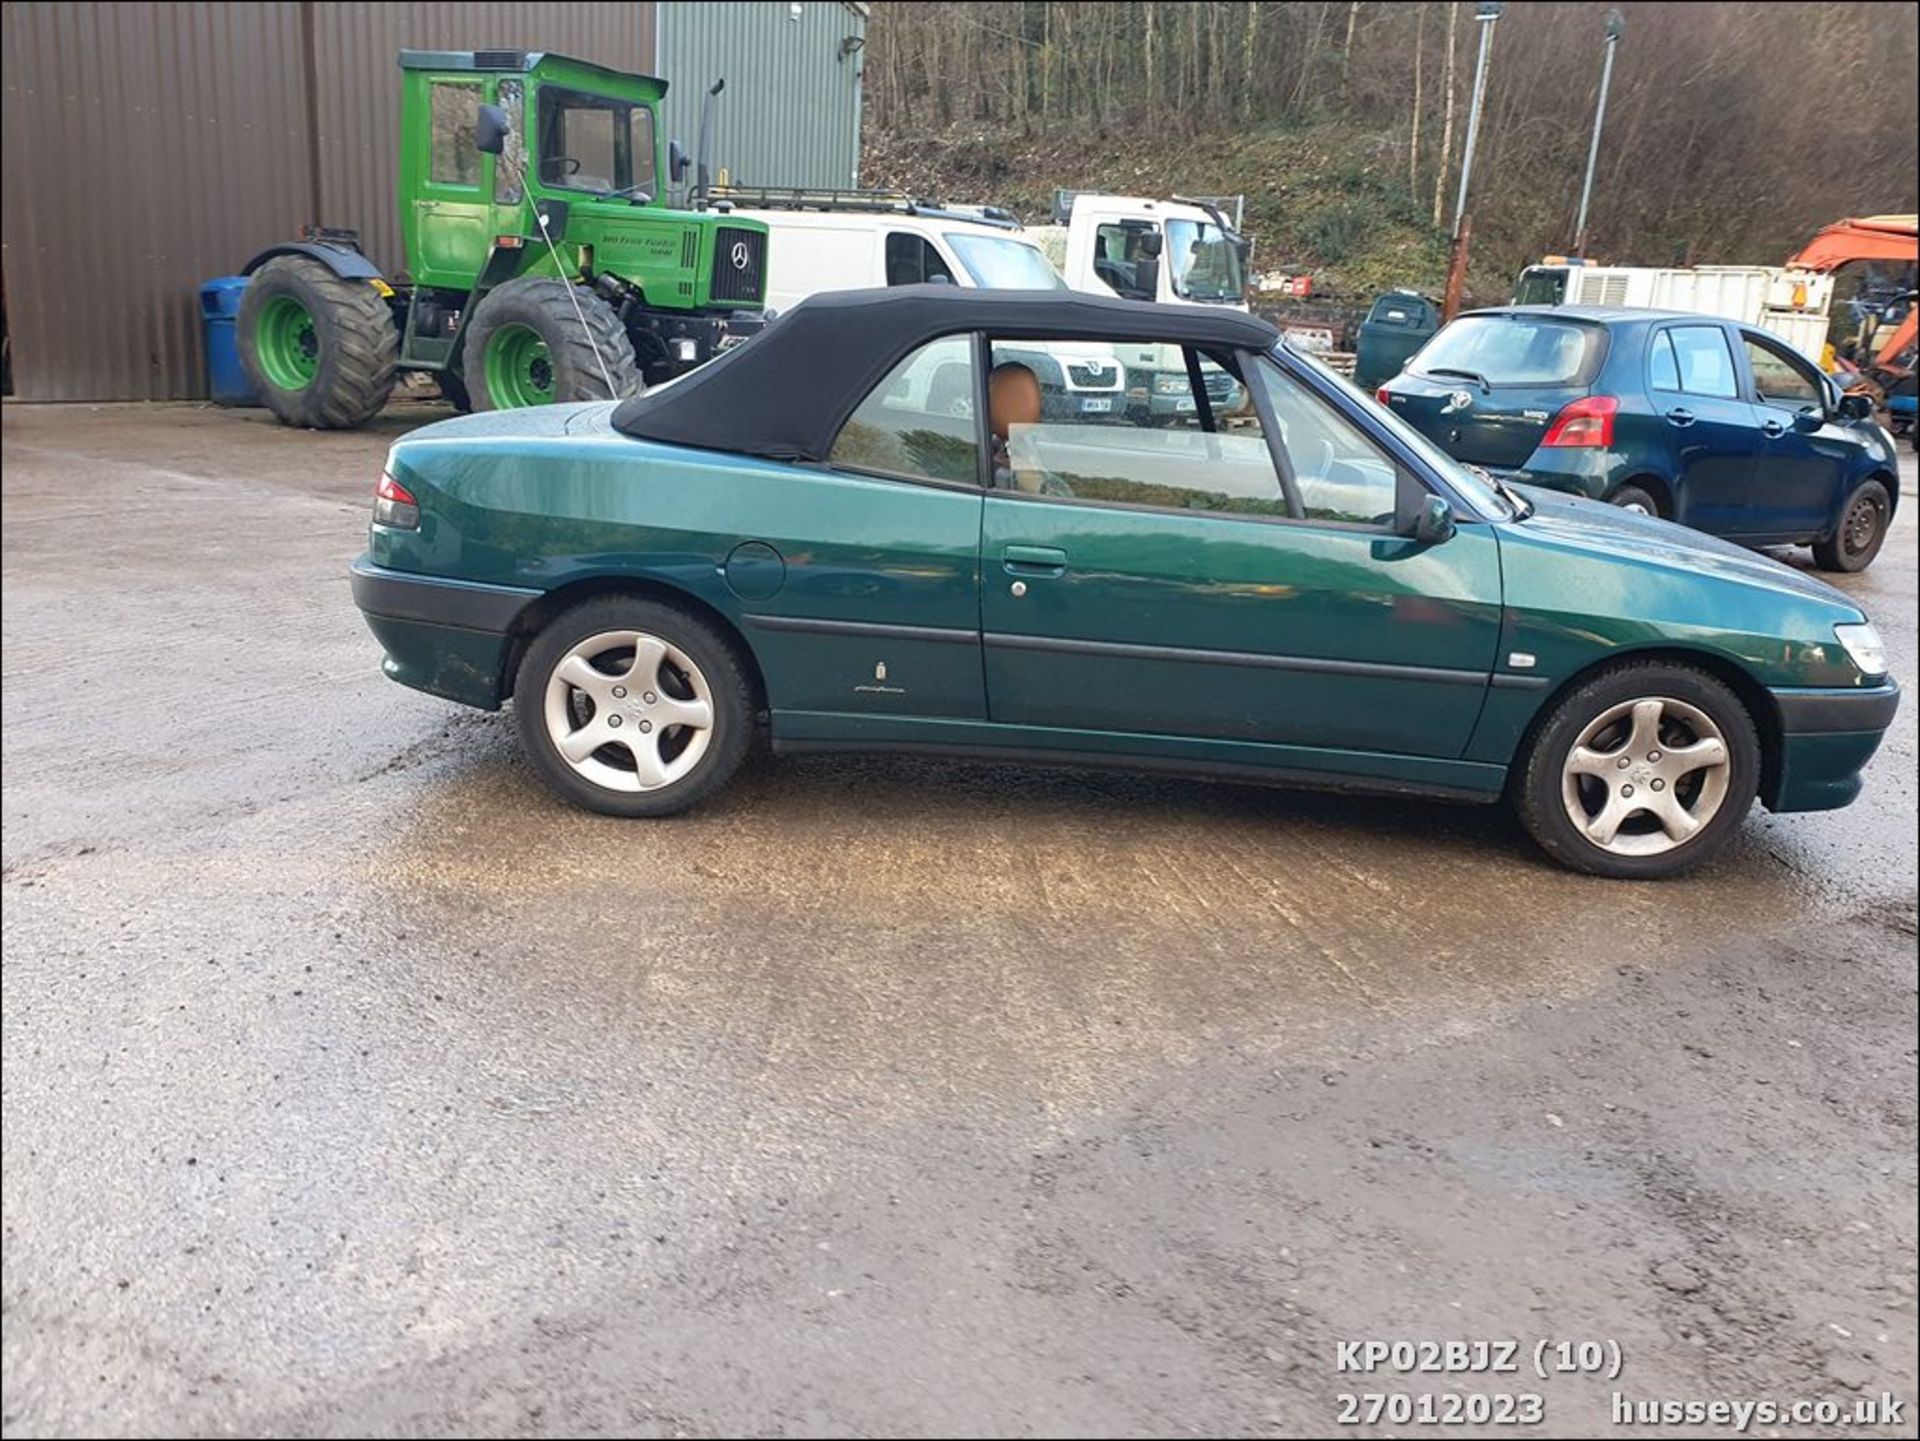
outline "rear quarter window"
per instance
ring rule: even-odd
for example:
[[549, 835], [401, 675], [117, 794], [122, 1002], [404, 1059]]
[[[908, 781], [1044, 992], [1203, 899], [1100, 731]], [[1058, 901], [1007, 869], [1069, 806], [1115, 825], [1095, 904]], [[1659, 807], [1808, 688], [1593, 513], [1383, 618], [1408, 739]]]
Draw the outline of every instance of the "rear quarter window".
[[1415, 374], [1432, 375], [1436, 370], [1471, 372], [1496, 387], [1584, 387], [1591, 383], [1606, 355], [1607, 337], [1603, 326], [1545, 316], [1496, 314], [1462, 316], [1440, 331], [1422, 350], [1410, 368]]

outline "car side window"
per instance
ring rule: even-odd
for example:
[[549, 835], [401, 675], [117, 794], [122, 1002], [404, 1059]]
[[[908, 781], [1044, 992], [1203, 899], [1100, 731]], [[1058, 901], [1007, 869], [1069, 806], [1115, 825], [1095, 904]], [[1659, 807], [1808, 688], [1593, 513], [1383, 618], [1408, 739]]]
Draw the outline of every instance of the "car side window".
[[844, 424], [828, 456], [831, 465], [899, 477], [976, 484], [979, 473], [978, 437], [974, 417], [973, 344], [970, 336], [949, 336], [927, 343], [908, 355], [874, 388]]
[[1817, 380], [1811, 372], [1775, 349], [1748, 336], [1745, 341], [1748, 362], [1753, 374], [1757, 396], [1762, 403], [1792, 410], [1824, 406], [1824, 396]]
[[1714, 326], [1675, 326], [1663, 333], [1672, 346], [1678, 380], [1677, 389], [1689, 394], [1730, 399], [1738, 397], [1738, 383], [1732, 354], [1724, 331]]
[[1203, 428], [1184, 349], [1173, 346], [1020, 339], [993, 343], [988, 387], [995, 486], [1028, 494], [1178, 510], [1283, 516], [1288, 513], [1276, 470], [1239, 381], [1210, 360], [1200, 366], [1214, 428]]
[[1400, 477], [1396, 464], [1357, 427], [1318, 395], [1268, 360], [1258, 366], [1279, 432], [1278, 438], [1294, 471], [1305, 519], [1387, 527], [1394, 522]]
[[1649, 383], [1653, 389], [1675, 393], [1681, 390], [1677, 362], [1673, 351], [1669, 332], [1664, 330], [1655, 333], [1649, 350]]
[[475, 143], [475, 130], [482, 92], [478, 83], [435, 81], [430, 86], [429, 178], [432, 183], [478, 187], [481, 179], [481, 157]]
[[895, 231], [887, 234], [885, 250], [886, 284], [890, 287], [925, 283], [938, 279], [953, 283], [952, 272], [933, 245], [920, 235], [909, 232]]

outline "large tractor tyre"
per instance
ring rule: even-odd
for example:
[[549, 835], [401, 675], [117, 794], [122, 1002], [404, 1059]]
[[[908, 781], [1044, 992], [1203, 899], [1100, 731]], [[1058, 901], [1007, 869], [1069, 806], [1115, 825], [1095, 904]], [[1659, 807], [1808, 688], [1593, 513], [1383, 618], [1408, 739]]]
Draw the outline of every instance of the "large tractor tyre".
[[305, 256], [280, 256], [253, 272], [238, 313], [238, 337], [243, 363], [268, 408], [285, 424], [318, 429], [350, 429], [364, 424], [384, 407], [394, 387], [399, 354], [399, 336], [385, 298], [365, 279], [343, 279], [320, 261]]
[[483, 298], [467, 328], [462, 371], [475, 412], [542, 404], [625, 398], [640, 394], [644, 387], [632, 345], [611, 305], [597, 295], [557, 279], [529, 277], [507, 282]]

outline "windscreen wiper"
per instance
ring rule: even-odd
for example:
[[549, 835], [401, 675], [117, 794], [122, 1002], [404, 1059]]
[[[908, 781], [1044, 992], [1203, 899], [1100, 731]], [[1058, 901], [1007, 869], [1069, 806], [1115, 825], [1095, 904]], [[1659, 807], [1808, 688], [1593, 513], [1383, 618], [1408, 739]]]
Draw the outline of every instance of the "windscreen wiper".
[[1533, 503], [1525, 498], [1507, 482], [1480, 466], [1469, 464], [1468, 469], [1488, 483], [1514, 511], [1516, 519], [1524, 520], [1532, 515], [1535, 509]]
[[1489, 381], [1480, 373], [1466, 369], [1446, 367], [1426, 367], [1423, 373], [1429, 375], [1444, 376], [1467, 379], [1479, 385], [1484, 394], [1490, 395], [1492, 388]]

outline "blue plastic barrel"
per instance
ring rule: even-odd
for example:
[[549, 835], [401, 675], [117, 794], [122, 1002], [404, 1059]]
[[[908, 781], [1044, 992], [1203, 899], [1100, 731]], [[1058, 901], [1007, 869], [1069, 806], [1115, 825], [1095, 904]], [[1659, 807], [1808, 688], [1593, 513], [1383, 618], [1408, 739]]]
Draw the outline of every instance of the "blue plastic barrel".
[[210, 280], [200, 287], [200, 296], [209, 396], [216, 404], [227, 406], [256, 406], [260, 404], [258, 394], [241, 361], [237, 338], [237, 316], [248, 281], [247, 276], [226, 276]]

